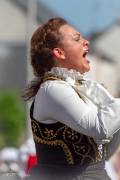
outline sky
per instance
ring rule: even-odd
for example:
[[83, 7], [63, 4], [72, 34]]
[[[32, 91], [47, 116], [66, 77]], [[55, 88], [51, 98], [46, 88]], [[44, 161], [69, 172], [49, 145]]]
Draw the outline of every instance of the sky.
[[37, 0], [39, 1], [48, 8], [56, 14], [56, 15], [64, 17], [67, 20], [85, 35], [89, 35], [92, 32], [100, 31], [104, 30], [109, 27], [110, 27], [112, 23], [113, 23], [118, 19], [120, 19], [120, 0]]

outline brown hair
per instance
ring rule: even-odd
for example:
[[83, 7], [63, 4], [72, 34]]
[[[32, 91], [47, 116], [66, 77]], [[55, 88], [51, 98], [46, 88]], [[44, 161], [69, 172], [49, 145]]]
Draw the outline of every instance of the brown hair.
[[30, 50], [31, 62], [31, 66], [32, 64], [34, 74], [36, 78], [32, 81], [31, 82], [26, 89], [24, 94], [23, 96], [25, 100], [28, 100], [34, 97], [38, 91], [39, 88], [41, 83], [42, 78], [46, 72], [50, 70], [54, 65], [55, 67], [55, 62], [53, 56], [53, 51], [52, 53], [53, 48], [54, 48], [61, 44], [62, 35], [59, 32], [60, 27], [68, 23], [67, 22], [67, 21], [61, 18], [57, 17], [58, 18], [53, 18], [49, 20], [46, 23], [39, 27], [38, 28], [33, 34], [32, 38], [31, 39], [31, 46]]

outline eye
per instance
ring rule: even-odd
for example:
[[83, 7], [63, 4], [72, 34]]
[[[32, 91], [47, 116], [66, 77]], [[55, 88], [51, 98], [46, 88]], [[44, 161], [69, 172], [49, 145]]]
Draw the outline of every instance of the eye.
[[79, 41], [81, 39], [78, 37], [74, 39], [76, 40], [74, 41]]
[[74, 39], [75, 41], [79, 41], [81, 39], [80, 36], [76, 36]]

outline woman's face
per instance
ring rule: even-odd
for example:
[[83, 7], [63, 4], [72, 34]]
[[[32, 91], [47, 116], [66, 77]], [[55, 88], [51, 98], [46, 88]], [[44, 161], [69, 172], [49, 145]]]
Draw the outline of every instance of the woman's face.
[[64, 64], [65, 68], [72, 69], [74, 69], [82, 73], [88, 72], [90, 69], [90, 62], [87, 58], [86, 56], [89, 50], [89, 42], [81, 36], [82, 35], [71, 26], [67, 24], [65, 25], [63, 25], [59, 30], [59, 31], [63, 37], [62, 42], [62, 48], [64, 55]]

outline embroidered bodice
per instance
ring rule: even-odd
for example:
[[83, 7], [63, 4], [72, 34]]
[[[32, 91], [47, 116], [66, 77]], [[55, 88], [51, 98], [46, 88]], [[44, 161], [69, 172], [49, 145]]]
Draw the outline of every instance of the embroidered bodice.
[[33, 135], [36, 147], [36, 150], [38, 158], [38, 163], [42, 164], [61, 165], [72, 165], [87, 166], [92, 163], [94, 163], [100, 161], [104, 159], [103, 155], [99, 149], [93, 138], [84, 135], [75, 131], [69, 127], [64, 124], [59, 122], [55, 123], [47, 124], [41, 123], [33, 118], [33, 114], [34, 102], [31, 107], [31, 123]]
[[[100, 161], [105, 158], [104, 155], [104, 147], [97, 146], [93, 138], [90, 137], [78, 132], [74, 130], [68, 126], [60, 122], [45, 124], [42, 122], [38, 122], [33, 116], [34, 103], [33, 105], [32, 103], [31, 112], [31, 122], [33, 135], [36, 146], [37, 154], [40, 154], [40, 159], [38, 155], [39, 163], [48, 164], [70, 165], [73, 165], [86, 166], [89, 164], [94, 163]], [[83, 75], [78, 72], [74, 70], [68, 70], [63, 68], [59, 68], [55, 67], [50, 72], [46, 73], [47, 79], [46, 77], [44, 81], [43, 82], [47, 80], [61, 80], [61, 79], [65, 81], [71, 86], [75, 89], [76, 93], [80, 95], [77, 91], [76, 86], [76, 82], [83, 81], [84, 81]]]

